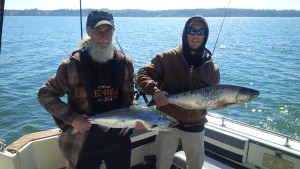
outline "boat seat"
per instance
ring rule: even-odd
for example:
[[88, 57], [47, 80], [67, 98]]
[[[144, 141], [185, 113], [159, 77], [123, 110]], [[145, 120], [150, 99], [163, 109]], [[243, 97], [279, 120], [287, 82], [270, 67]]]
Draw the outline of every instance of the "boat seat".
[[[228, 166], [227, 165], [213, 159], [205, 155], [204, 164], [202, 168], [203, 169], [233, 169], [232, 167]], [[173, 160], [173, 164], [177, 167], [178, 167], [182, 169], [187, 169], [187, 165], [186, 158], [184, 151], [179, 151], [175, 153]]]

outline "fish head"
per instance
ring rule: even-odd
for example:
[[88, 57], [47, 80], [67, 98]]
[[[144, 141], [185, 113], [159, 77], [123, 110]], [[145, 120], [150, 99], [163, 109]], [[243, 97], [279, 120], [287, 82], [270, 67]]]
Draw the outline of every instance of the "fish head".
[[243, 87], [239, 92], [236, 98], [236, 99], [239, 104], [243, 104], [251, 101], [256, 98], [259, 94], [259, 91], [255, 90], [256, 89], [245, 88]]

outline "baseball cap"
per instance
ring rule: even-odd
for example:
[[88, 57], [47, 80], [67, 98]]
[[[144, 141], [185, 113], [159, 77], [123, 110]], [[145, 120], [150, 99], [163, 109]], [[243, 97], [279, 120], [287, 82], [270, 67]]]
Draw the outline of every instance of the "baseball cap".
[[102, 10], [97, 10], [95, 11], [91, 11], [88, 16], [87, 19], [87, 21], [86, 26], [90, 26], [93, 30], [94, 29], [99, 26], [104, 24], [111, 25], [114, 29], [114, 20], [112, 14], [110, 12]]

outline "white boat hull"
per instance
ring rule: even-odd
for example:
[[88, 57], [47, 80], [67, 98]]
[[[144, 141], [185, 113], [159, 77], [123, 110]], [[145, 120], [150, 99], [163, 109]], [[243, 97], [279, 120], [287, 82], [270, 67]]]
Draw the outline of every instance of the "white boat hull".
[[[250, 126], [240, 123], [226, 120], [225, 122], [218, 117], [208, 116], [209, 123], [206, 124], [205, 135], [205, 144], [206, 154], [204, 168], [215, 169], [220, 168], [224, 169], [237, 168], [257, 168], [296, 169], [300, 168], [300, 141], [289, 140], [285, 137], [280, 136], [276, 134], [256, 129]], [[58, 139], [59, 129], [50, 130], [26, 135], [4, 149], [0, 154], [0, 169], [62, 169], [67, 167], [67, 162], [63, 157], [58, 147]], [[144, 132], [136, 131], [131, 138], [133, 143], [132, 156], [132, 166], [141, 166], [146, 163], [145, 157], [154, 156], [154, 143], [156, 132]], [[174, 157], [173, 164], [179, 168], [186, 168], [185, 156], [183, 151], [178, 151]], [[100, 168], [105, 169], [105, 164]]]

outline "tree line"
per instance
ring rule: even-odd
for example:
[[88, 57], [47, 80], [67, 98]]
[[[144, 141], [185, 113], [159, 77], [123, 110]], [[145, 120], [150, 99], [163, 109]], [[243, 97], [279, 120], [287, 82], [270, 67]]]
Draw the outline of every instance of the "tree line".
[[[115, 17], [188, 17], [201, 14], [205, 17], [224, 17], [227, 9], [225, 8], [216, 8], [214, 9], [189, 9], [167, 10], [144, 10], [134, 9], [114, 10], [110, 10]], [[300, 17], [300, 11], [296, 10], [275, 10], [265, 9], [267, 10], [259, 9], [260, 10], [252, 9], [235, 9], [229, 8], [227, 12], [227, 17]], [[68, 9], [49, 10], [29, 9], [24, 10], [4, 10], [4, 15], [7, 16], [80, 16], [80, 10]], [[90, 11], [95, 9], [82, 9], [82, 15], [87, 16]]]

